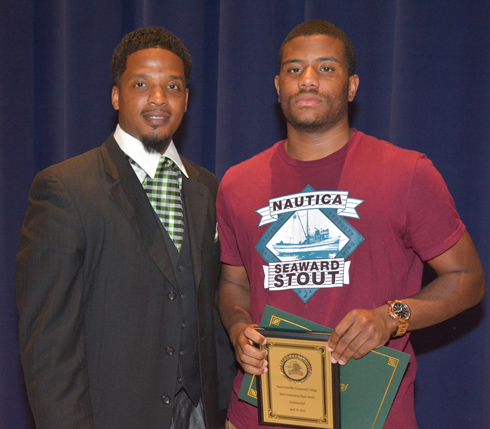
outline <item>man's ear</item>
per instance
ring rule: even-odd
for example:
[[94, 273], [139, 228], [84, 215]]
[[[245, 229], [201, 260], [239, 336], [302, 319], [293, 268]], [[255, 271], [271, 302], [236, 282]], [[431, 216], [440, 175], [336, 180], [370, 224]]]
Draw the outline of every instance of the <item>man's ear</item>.
[[359, 85], [359, 79], [358, 75], [354, 74], [355, 75], [349, 76], [349, 84], [348, 97], [348, 101], [351, 102], [353, 101], [357, 92]]
[[279, 80], [279, 76], [277, 75], [276, 75], [274, 81], [278, 97], [278, 101], [280, 102], [281, 101], [280, 98]]
[[119, 110], [119, 88], [116, 86], [114, 86], [113, 85], [111, 98], [113, 107], [116, 111]]
[[188, 104], [189, 92], [189, 88], [186, 88], [185, 93], [186, 91], [185, 97], [185, 101], [184, 112], [187, 112]]

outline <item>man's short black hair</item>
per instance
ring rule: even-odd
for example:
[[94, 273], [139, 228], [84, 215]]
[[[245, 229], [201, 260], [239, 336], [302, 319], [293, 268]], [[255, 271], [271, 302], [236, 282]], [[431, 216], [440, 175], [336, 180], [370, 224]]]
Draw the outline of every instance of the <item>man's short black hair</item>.
[[160, 27], [154, 26], [138, 29], [125, 35], [115, 50], [111, 62], [111, 71], [114, 84], [118, 85], [121, 76], [126, 68], [127, 57], [131, 54], [142, 49], [155, 48], [166, 49], [181, 58], [184, 64], [184, 69], [186, 84], [188, 84], [191, 76], [192, 68], [192, 59], [183, 42], [172, 33]]
[[278, 65], [280, 70], [282, 66], [283, 50], [286, 43], [299, 36], [304, 36], [317, 35], [317, 34], [330, 36], [342, 41], [344, 45], [344, 51], [347, 61], [349, 77], [355, 74], [356, 66], [356, 54], [352, 43], [348, 35], [334, 25], [324, 20], [309, 20], [297, 25], [288, 35], [283, 42], [279, 50]]

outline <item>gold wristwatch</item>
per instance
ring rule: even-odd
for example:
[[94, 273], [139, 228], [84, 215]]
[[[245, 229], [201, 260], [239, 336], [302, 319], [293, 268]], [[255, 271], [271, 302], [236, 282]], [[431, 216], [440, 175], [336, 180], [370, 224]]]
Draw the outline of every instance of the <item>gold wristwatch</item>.
[[398, 324], [398, 328], [396, 332], [391, 336], [396, 337], [401, 336], [405, 334], [409, 326], [411, 314], [409, 306], [403, 302], [398, 300], [393, 301], [388, 301], [387, 303], [389, 310], [389, 315], [396, 320]]

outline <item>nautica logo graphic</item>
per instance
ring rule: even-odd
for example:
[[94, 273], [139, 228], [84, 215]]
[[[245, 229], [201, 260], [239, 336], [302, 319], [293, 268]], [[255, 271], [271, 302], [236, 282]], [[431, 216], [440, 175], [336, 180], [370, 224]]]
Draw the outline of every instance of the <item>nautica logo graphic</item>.
[[316, 191], [309, 185], [300, 193], [272, 199], [267, 206], [256, 211], [262, 216], [258, 227], [271, 223], [255, 247], [268, 264], [264, 266], [264, 287], [271, 291], [291, 289], [306, 303], [316, 292], [319, 288], [341, 287], [350, 282], [349, 275], [350, 261], [346, 260], [364, 239], [345, 218], [360, 218], [355, 208], [364, 201], [348, 197], [348, 191]]
[[344, 191], [340, 192], [336, 191], [316, 191], [312, 192], [305, 192], [269, 200], [269, 205], [256, 211], [262, 216], [259, 226], [276, 221], [279, 214], [300, 210], [306, 210], [315, 208], [320, 209], [335, 209], [338, 214], [346, 217], [359, 218], [355, 208], [364, 201], [358, 199], [348, 198], [348, 192]]

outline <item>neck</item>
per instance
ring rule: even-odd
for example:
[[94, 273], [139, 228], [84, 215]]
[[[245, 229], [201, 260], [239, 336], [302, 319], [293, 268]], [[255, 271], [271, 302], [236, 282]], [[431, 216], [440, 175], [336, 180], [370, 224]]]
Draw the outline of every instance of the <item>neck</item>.
[[288, 155], [293, 158], [302, 161], [311, 161], [324, 158], [341, 149], [349, 140], [353, 132], [352, 132], [347, 121], [327, 131], [321, 130], [312, 133], [301, 130], [294, 129], [290, 124], [287, 125], [288, 137], [285, 145], [285, 149]]

